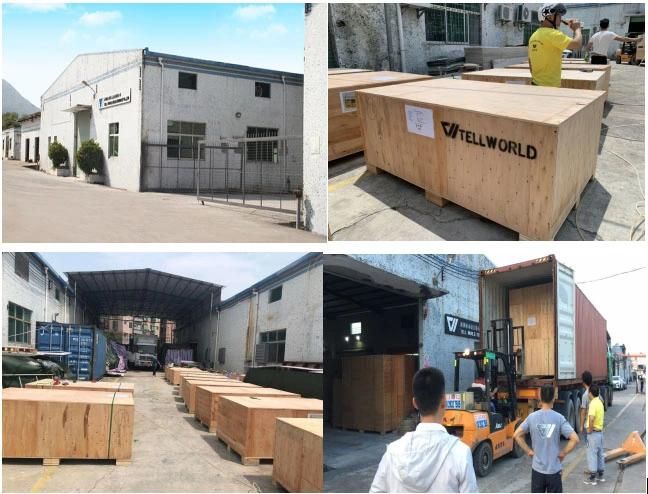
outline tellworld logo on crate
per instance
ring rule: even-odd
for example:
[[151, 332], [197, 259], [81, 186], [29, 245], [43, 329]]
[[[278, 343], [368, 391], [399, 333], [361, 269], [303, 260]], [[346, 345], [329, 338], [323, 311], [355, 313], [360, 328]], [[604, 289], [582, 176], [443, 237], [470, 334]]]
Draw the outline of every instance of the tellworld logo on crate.
[[537, 150], [534, 146], [529, 144], [525, 145], [519, 142], [508, 140], [493, 136], [481, 134], [462, 128], [456, 123], [441, 121], [445, 136], [455, 140], [459, 135], [459, 139], [463, 142], [503, 152], [531, 160], [535, 160], [537, 156]]

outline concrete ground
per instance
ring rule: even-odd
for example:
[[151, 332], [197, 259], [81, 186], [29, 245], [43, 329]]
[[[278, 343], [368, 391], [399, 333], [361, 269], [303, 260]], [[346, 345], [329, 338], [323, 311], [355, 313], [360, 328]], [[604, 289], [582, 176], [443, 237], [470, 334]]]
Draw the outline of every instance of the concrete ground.
[[259, 209], [210, 203], [200, 204], [194, 196], [163, 193], [138, 193], [85, 183], [75, 178], [58, 177], [33, 170], [28, 163], [3, 159], [3, 242], [68, 242], [79, 243], [118, 242], [122, 243], [175, 242], [320, 242], [327, 240], [322, 236], [294, 228], [295, 215]]
[[[329, 227], [332, 240], [517, 240], [518, 234], [455, 204], [440, 208], [427, 201], [422, 190], [389, 174], [369, 175], [361, 154], [334, 162], [329, 167]], [[555, 240], [629, 240], [640, 240], [644, 239], [644, 110], [644, 67], [612, 64], [611, 84], [605, 109], [599, 151], [596, 179], [587, 185], [578, 210], [573, 210], [556, 236]]]
[[[325, 492], [368, 492], [378, 465], [387, 445], [399, 437], [398, 432], [384, 435], [339, 430], [327, 427], [324, 434]], [[645, 492], [646, 466], [645, 461], [620, 470], [614, 461], [606, 464], [606, 482], [594, 486], [583, 484], [586, 465], [586, 447], [583, 439], [564, 461], [563, 492], [605, 493], [620, 492]], [[635, 394], [634, 384], [625, 391], [615, 392], [613, 406], [606, 412], [604, 443], [606, 451], [619, 447], [628, 434], [634, 430], [643, 433], [646, 428], [645, 394]], [[518, 458], [505, 457], [496, 461], [489, 476], [477, 479], [480, 492], [531, 492], [531, 461], [528, 457]]]
[[37, 460], [3, 460], [2, 473], [2, 492], [278, 492], [272, 484], [272, 464], [265, 462], [257, 466], [243, 466], [235, 452], [228, 453], [227, 448], [195, 420], [194, 416], [185, 412], [184, 404], [172, 385], [165, 381], [163, 370], [154, 378], [150, 372], [129, 371], [123, 381], [135, 383], [135, 426], [132, 464], [128, 466], [115, 466], [114, 462], [80, 461], [63, 460], [59, 466], [45, 467]]

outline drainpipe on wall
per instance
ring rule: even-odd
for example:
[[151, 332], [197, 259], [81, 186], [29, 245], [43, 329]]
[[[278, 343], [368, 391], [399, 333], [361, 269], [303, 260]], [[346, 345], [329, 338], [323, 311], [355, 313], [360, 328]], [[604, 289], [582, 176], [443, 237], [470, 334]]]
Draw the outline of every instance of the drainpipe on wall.
[[212, 322], [213, 310], [213, 301], [214, 297], [213, 290], [210, 294], [210, 313], [209, 317], [210, 325], [210, 336], [209, 340], [211, 341]]
[[402, 19], [401, 10], [401, 4], [397, 3], [396, 6], [398, 26], [399, 41], [400, 49], [401, 68], [401, 72], [406, 72], [406, 66], [405, 47], [404, 40]]
[[45, 266], [45, 296], [44, 317], [44, 321], [49, 322], [48, 317], [48, 295], [49, 285], [48, 268], [49, 267]]
[[215, 345], [215, 366], [220, 364], [218, 360], [219, 356], [219, 343], [220, 321], [220, 310], [217, 310], [216, 330]]
[[160, 144], [163, 144], [163, 107], [164, 95], [163, 78], [163, 74], [164, 66], [162, 57], [158, 57], [158, 61], [160, 65], [161, 69], [160, 76]]
[[[287, 136], [288, 134], [286, 126], [286, 86], [285, 77], [283, 74], [281, 77], [283, 85], [283, 130], [284, 136]], [[286, 183], [286, 169], [287, 165], [286, 156], [287, 140], [285, 140], [283, 146], [283, 171], [282, 184], [285, 185]]]
[[76, 318], [77, 310], [77, 284], [75, 280], [74, 287], [74, 314], [73, 318], [74, 320], [74, 324], [78, 323], [77, 322]]
[[256, 367], [256, 350], [258, 330], [258, 323], [259, 301], [260, 295], [259, 291], [256, 291], [256, 303], [255, 320], [253, 338], [253, 352], [252, 367]]

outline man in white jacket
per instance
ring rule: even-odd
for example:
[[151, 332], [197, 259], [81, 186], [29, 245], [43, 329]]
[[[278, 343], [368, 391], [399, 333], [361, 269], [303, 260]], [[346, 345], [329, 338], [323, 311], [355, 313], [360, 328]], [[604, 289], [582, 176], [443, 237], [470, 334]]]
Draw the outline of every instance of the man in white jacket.
[[400, 439], [389, 444], [386, 452], [383, 456], [369, 492], [396, 492], [400, 493], [429, 492], [479, 492], [477, 486], [470, 448], [456, 437], [449, 434], [441, 424], [445, 408], [445, 380], [442, 372], [435, 368], [423, 368], [415, 374], [413, 382], [413, 403], [420, 415], [420, 422], [415, 431], [407, 433]]

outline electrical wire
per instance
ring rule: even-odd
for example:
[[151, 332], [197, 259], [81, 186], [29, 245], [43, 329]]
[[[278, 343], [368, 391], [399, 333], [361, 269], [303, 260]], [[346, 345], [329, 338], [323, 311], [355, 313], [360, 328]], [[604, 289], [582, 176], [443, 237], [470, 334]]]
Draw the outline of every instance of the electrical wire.
[[646, 266], [642, 266], [637, 268], [636, 268], [626, 271], [617, 273], [603, 277], [591, 280], [585, 281], [581, 281], [575, 282], [580, 285], [588, 283], [596, 282], [604, 280], [631, 273], [646, 269]]

